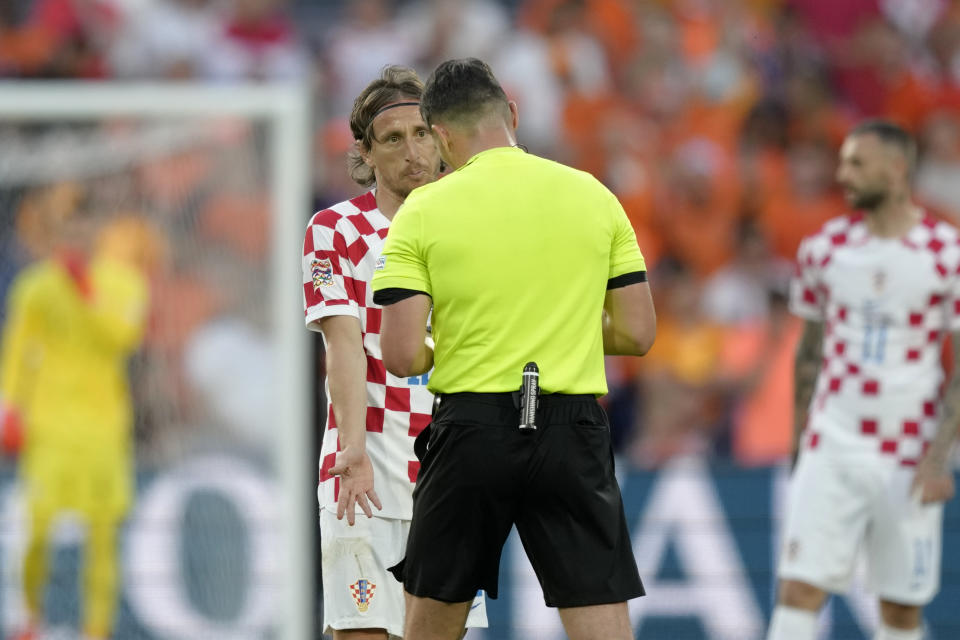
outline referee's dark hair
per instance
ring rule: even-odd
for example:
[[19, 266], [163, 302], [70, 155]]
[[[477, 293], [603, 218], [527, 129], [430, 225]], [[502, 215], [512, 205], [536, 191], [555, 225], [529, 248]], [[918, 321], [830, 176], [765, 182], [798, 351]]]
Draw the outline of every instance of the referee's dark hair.
[[[398, 65], [391, 65], [383, 68], [380, 77], [369, 84], [355, 100], [350, 117], [350, 127], [354, 138], [365, 151], [369, 151], [373, 140], [372, 123], [378, 113], [384, 107], [394, 102], [407, 101], [419, 102], [423, 92], [423, 84], [415, 71], [407, 67]], [[366, 165], [358, 149], [352, 149], [348, 154], [348, 165], [351, 178], [361, 186], [370, 187], [376, 182], [373, 169]]]
[[917, 144], [912, 135], [902, 127], [891, 121], [880, 119], [870, 119], [859, 124], [851, 130], [849, 136], [855, 136], [873, 134], [885, 144], [896, 148], [906, 159], [908, 177], [913, 174], [917, 160]]
[[421, 115], [428, 126], [440, 120], [452, 123], [464, 124], [472, 122], [493, 110], [499, 110], [506, 119], [510, 117], [508, 98], [488, 64], [476, 58], [465, 58], [445, 61], [436, 68], [426, 81], [420, 106]]

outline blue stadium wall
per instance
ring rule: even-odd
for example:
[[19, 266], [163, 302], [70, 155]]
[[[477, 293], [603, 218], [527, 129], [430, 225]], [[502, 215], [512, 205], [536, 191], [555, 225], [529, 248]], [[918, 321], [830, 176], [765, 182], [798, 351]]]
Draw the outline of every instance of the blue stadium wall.
[[[256, 466], [238, 458], [222, 456], [193, 461], [188, 468], [140, 474], [137, 506], [123, 530], [122, 549], [124, 581], [116, 640], [198, 639], [263, 640], [275, 637], [271, 624], [281, 590], [279, 535], [274, 485]], [[631, 472], [621, 478], [626, 511], [648, 596], [631, 602], [631, 615], [637, 637], [676, 640], [761, 640], [772, 608], [774, 559], [787, 474], [783, 468], [744, 469], [710, 466], [698, 460], [682, 460], [658, 472]], [[470, 631], [471, 640], [564, 639], [555, 611], [545, 608], [536, 582], [515, 535], [509, 539], [501, 566], [500, 599], [488, 601], [490, 629]], [[960, 639], [960, 501], [954, 500], [946, 508], [941, 592], [926, 611], [931, 640]], [[16, 547], [23, 542], [10, 469], [0, 472], [0, 630], [9, 631], [18, 611], [15, 571]], [[52, 625], [75, 627], [79, 614], [78, 566], [81, 558], [78, 544], [68, 529], [58, 536], [47, 604]], [[825, 637], [847, 640], [869, 640], [876, 617], [874, 601], [862, 588], [859, 574], [850, 596], [833, 599], [823, 614]]]

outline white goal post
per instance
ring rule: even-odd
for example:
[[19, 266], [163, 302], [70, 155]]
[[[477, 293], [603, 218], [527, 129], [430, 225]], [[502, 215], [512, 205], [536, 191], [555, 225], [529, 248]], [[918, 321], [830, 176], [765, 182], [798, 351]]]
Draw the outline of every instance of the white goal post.
[[242, 117], [267, 125], [270, 175], [270, 243], [266, 263], [270, 275], [264, 274], [272, 298], [257, 303], [269, 306], [269, 324], [276, 357], [273, 375], [278, 393], [274, 424], [264, 425], [275, 444], [271, 464], [275, 466], [281, 495], [276, 497], [277, 507], [285, 524], [278, 553], [283, 579], [276, 614], [278, 637], [284, 640], [308, 640], [312, 630], [315, 595], [309, 558], [312, 553], [309, 534], [317, 513], [308, 509], [314, 487], [309, 481], [312, 465], [309, 459], [311, 420], [309, 341], [302, 320], [300, 249], [305, 221], [309, 218], [312, 139], [309, 90], [303, 86], [272, 84], [234, 85], [141, 84], [13, 81], [0, 83], [0, 125], [36, 123], [40, 125], [124, 117], [149, 119]]

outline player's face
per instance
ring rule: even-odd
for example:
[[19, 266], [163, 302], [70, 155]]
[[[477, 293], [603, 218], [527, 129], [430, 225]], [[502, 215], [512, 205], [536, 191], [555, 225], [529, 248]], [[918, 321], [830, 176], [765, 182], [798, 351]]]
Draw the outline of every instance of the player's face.
[[416, 104], [391, 108], [378, 115], [372, 124], [371, 149], [363, 155], [364, 160], [374, 171], [378, 188], [389, 190], [403, 199], [415, 188], [435, 180], [439, 174], [440, 159], [437, 149]]
[[889, 197], [894, 168], [893, 151], [876, 136], [871, 134], [849, 136], [841, 146], [837, 176], [837, 181], [844, 191], [845, 198], [851, 207], [862, 210], [874, 210], [881, 206]]

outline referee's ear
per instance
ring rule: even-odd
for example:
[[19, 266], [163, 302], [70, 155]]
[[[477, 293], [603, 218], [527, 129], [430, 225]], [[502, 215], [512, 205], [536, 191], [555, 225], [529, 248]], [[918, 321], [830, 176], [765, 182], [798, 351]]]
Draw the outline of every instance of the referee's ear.
[[516, 102], [512, 100], [508, 102], [508, 106], [511, 114], [511, 124], [513, 131], [517, 131], [519, 124], [519, 119], [518, 108]]
[[[438, 124], [433, 124], [429, 126], [439, 153], [441, 157], [444, 161], [451, 158], [450, 152], [452, 144], [450, 131], [442, 125]], [[447, 164], [453, 164], [448, 161]]]
[[430, 127], [438, 146], [442, 150], [448, 150], [450, 146], [450, 133], [448, 129], [442, 125], [438, 124], [431, 124]]

